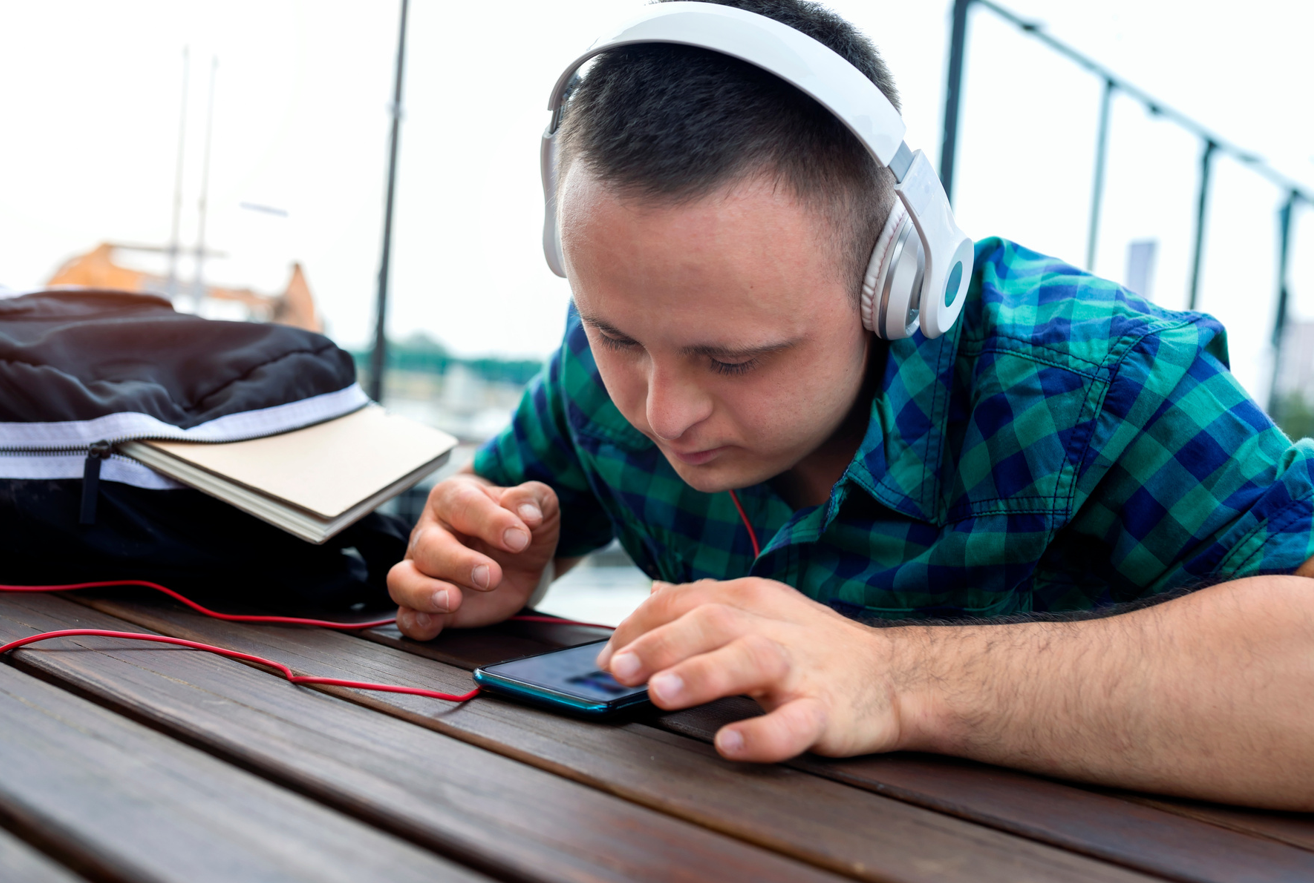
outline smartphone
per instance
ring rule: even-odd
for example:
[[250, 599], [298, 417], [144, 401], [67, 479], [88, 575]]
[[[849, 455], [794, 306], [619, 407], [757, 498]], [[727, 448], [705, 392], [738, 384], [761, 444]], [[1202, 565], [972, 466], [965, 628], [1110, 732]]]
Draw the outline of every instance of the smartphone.
[[596, 657], [605, 641], [599, 641], [511, 660], [476, 669], [473, 676], [480, 689], [554, 710], [589, 716], [604, 716], [649, 702], [646, 686], [630, 687], [620, 684], [608, 673], [600, 670], [596, 664]]

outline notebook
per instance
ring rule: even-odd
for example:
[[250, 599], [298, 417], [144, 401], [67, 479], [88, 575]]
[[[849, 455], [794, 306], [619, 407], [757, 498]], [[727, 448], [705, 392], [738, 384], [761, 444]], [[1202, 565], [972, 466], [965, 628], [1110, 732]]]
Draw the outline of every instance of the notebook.
[[215, 497], [310, 542], [320, 544], [443, 465], [458, 442], [452, 435], [396, 415], [373, 403], [351, 414], [298, 430], [246, 441], [215, 443], [143, 440], [120, 443], [118, 451], [173, 479]]

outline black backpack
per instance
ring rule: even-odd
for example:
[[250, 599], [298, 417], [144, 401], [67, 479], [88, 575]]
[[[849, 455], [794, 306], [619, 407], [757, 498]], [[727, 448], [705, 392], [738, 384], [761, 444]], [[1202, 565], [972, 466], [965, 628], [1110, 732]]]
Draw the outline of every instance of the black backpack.
[[113, 291], [70, 289], [0, 298], [0, 584], [48, 584], [140, 578], [206, 597], [262, 603], [312, 603], [318, 607], [387, 604], [385, 573], [405, 553], [408, 525], [379, 513], [371, 514], [321, 546], [312, 545], [209, 496], [183, 486], [114, 451], [117, 443], [131, 439], [170, 438], [223, 442], [257, 437], [307, 426], [354, 411], [369, 401], [356, 383], [353, 358], [322, 335], [282, 325], [207, 320], [177, 312], [161, 297]]

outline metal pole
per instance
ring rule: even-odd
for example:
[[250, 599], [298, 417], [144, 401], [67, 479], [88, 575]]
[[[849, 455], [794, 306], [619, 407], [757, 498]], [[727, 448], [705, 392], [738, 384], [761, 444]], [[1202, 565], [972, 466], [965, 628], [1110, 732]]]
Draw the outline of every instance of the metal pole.
[[959, 111], [961, 99], [968, 9], [973, 0], [954, 0], [952, 12], [952, 24], [940, 158], [940, 179], [946, 194], [952, 202], [957, 137], [959, 125]]
[[1086, 270], [1093, 272], [1094, 268], [1102, 200], [1106, 159], [1111, 98], [1116, 87], [1113, 79], [1106, 79], [1101, 103], [1099, 127], [1097, 137], [1097, 146], [1086, 260]]
[[204, 295], [202, 272], [208, 193], [208, 185], [210, 162], [215, 84], [218, 63], [217, 56], [212, 58], [205, 146], [203, 164], [202, 186], [198, 206], [199, 216], [197, 242], [195, 254], [195, 271], [193, 285], [193, 295], [197, 304], [193, 306], [198, 307]]
[[189, 69], [189, 49], [185, 47], [183, 54], [184, 63], [182, 97], [175, 179], [171, 234], [169, 249], [169, 264], [166, 294], [171, 299], [177, 294], [177, 267], [180, 250], [180, 224], [182, 208], [182, 184], [184, 164], [186, 121], [188, 97]]
[[1277, 306], [1271, 342], [1273, 350], [1273, 375], [1269, 393], [1268, 412], [1271, 416], [1275, 414], [1280, 405], [1278, 391], [1279, 373], [1281, 369], [1283, 338], [1288, 316], [1289, 292], [1289, 268], [1291, 223], [1295, 204], [1298, 194], [1292, 190], [1278, 213], [1279, 229], [1279, 250], [1277, 280], [1278, 293]]
[[406, 27], [409, 0], [402, 0], [393, 103], [391, 107], [392, 118], [388, 177], [381, 262], [378, 277], [375, 336], [370, 362], [369, 396], [376, 401], [382, 401], [386, 363], [386, 316], [395, 186], [403, 80]]
[[1201, 169], [1198, 196], [1192, 270], [1189, 294], [1188, 310], [1197, 310], [1204, 230], [1206, 217], [1207, 201], [1213, 155], [1218, 146], [1213, 140], [1206, 140], [1201, 159]]

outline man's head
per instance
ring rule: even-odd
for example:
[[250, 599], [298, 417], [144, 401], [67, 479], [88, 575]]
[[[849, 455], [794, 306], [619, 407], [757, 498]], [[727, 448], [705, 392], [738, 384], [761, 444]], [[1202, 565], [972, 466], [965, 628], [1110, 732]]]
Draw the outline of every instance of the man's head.
[[[692, 46], [634, 46], [602, 54], [570, 99], [561, 128], [561, 231], [568, 272], [604, 382], [623, 415], [661, 447], [676, 470], [693, 486], [708, 492], [755, 483], [785, 472], [824, 447], [854, 408], [863, 380], [871, 338], [862, 329], [857, 305], [863, 271], [893, 201], [892, 177], [830, 113], [793, 87], [749, 64]], [[728, 4], [780, 20], [824, 43], [859, 68], [896, 103], [893, 86], [874, 48], [850, 24], [804, 0], [736, 0]]]
[[[569, 99], [559, 135], [561, 178], [579, 161], [622, 196], [674, 203], [693, 201], [751, 176], [769, 176], [832, 223], [834, 257], [857, 299], [870, 254], [894, 201], [894, 176], [875, 161], [843, 123], [806, 94], [752, 64], [705, 49], [671, 44], [650, 44], [609, 51], [599, 56]], [[893, 79], [875, 47], [856, 27], [810, 0], [704, 0], [770, 17], [824, 44], [862, 72], [899, 109], [899, 100]]]

